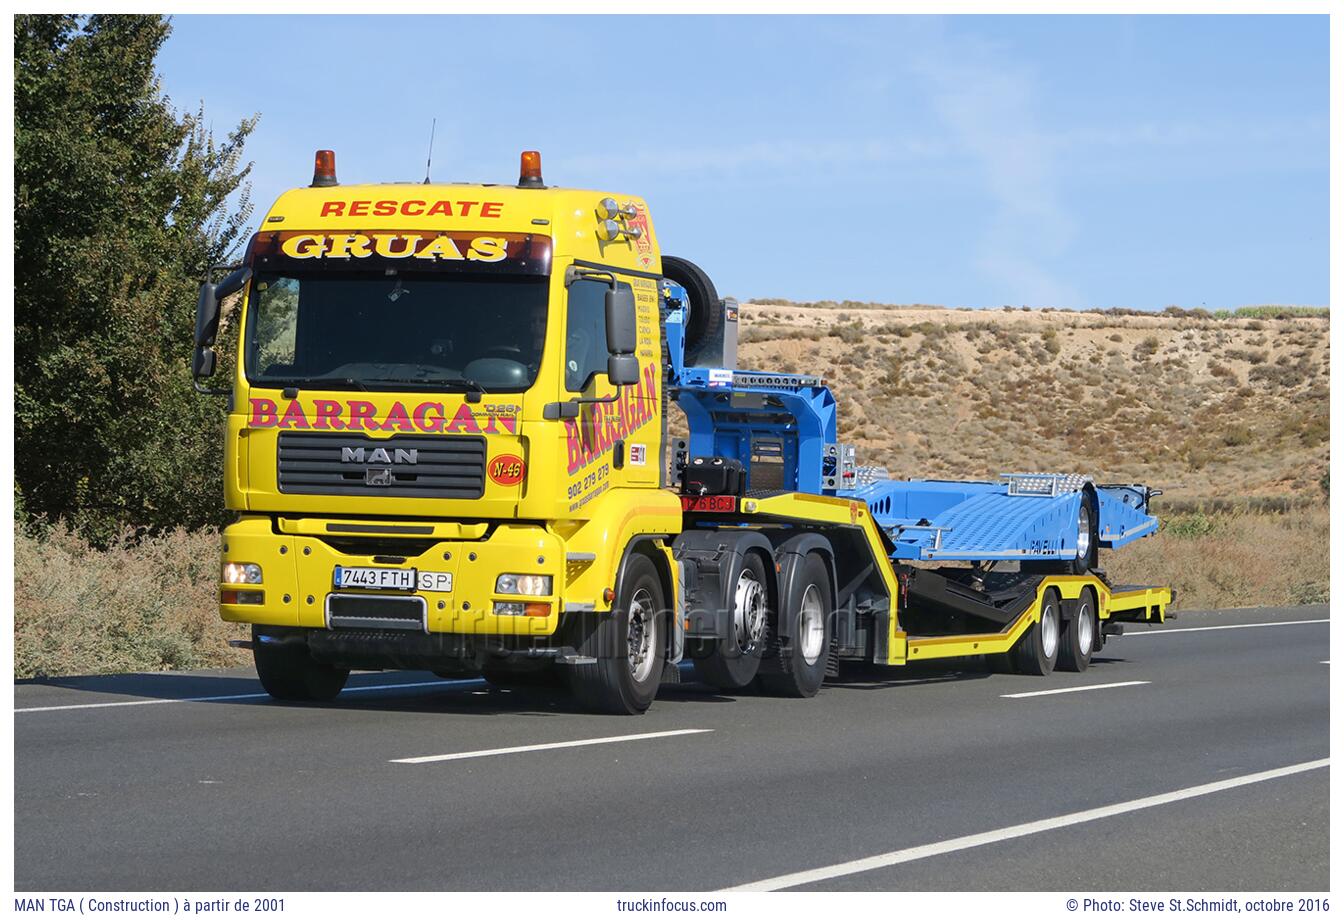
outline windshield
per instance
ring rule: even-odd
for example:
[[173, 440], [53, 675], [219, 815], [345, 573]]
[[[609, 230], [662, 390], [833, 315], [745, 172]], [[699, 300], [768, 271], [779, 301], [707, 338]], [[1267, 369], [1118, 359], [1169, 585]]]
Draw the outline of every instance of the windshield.
[[522, 392], [535, 382], [545, 336], [547, 287], [545, 276], [480, 275], [396, 270], [349, 272], [324, 269], [309, 272], [288, 270], [255, 275], [246, 330], [245, 368], [248, 379], [255, 384], [311, 386], [327, 389], [394, 389], [479, 390], [487, 393]]

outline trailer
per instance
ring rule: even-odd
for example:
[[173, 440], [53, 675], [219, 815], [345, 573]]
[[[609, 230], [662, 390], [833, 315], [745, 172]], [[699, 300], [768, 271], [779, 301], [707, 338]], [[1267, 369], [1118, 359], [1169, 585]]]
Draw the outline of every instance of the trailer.
[[[738, 305], [728, 302], [721, 311], [726, 328], [712, 346], [694, 351], [727, 367], [686, 366], [685, 329], [695, 290], [709, 308], [716, 299], [708, 278], [684, 261], [672, 267], [681, 283], [664, 281], [672, 390], [688, 421], [689, 437], [677, 444], [676, 464], [686, 524], [673, 544], [688, 591], [686, 634], [700, 680], [728, 690], [755, 679], [791, 695], [810, 696], [844, 659], [892, 665], [943, 658], [986, 656], [1003, 668], [1045, 676], [1056, 668], [1083, 671], [1108, 637], [1121, 634], [1124, 622], [1161, 622], [1172, 597], [1169, 587], [1112, 585], [1098, 566], [1098, 548], [1117, 548], [1156, 531], [1159, 522], [1147, 510], [1156, 491], [1140, 484], [1100, 485], [1084, 474], [1006, 473], [996, 482], [892, 480], [884, 470], [858, 466], [854, 447], [837, 442], [838, 406], [824, 379], [815, 375], [739, 370], [735, 360]], [[760, 616], [750, 609], [763, 568], [767, 571], [762, 599], [777, 615]]]
[[[1078, 473], [1008, 472], [991, 481], [894, 480], [837, 439], [837, 402], [823, 376], [738, 368], [738, 310], [694, 263], [662, 254], [645, 201], [636, 197], [546, 187], [536, 152], [523, 153], [518, 185], [338, 185], [332, 152], [318, 151], [312, 186], [284, 193], [251, 241], [244, 262], [201, 286], [192, 369], [199, 391], [229, 397], [224, 498], [239, 517], [223, 533], [219, 610], [225, 620], [252, 624], [250, 646], [264, 688], [278, 699], [335, 698], [352, 669], [425, 668], [446, 676], [481, 674], [498, 685], [567, 688], [596, 711], [639, 714], [689, 661], [697, 679], [727, 692], [750, 686], [781, 695], [810, 697], [849, 660], [896, 666], [925, 660], [985, 655], [995, 667], [1045, 676], [1058, 668], [1079, 671], [1126, 622], [1161, 622], [1173, 597], [1168, 587], [1113, 585], [1099, 565], [1099, 548], [1116, 549], [1157, 530], [1148, 504], [1158, 492], [1140, 484], [1104, 484]], [[229, 387], [211, 387], [222, 297], [239, 293], [238, 362]], [[685, 439], [668, 434], [671, 402], [687, 416]]]

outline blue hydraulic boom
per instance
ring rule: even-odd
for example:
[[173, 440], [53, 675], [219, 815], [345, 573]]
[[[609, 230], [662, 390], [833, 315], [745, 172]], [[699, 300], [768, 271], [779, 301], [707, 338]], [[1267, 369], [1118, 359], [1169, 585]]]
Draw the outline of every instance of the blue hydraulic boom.
[[797, 492], [843, 497], [864, 502], [889, 539], [892, 560], [987, 562], [1007, 560], [1064, 563], [1081, 572], [1096, 566], [1096, 547], [1117, 548], [1157, 530], [1158, 520], [1147, 512], [1150, 499], [1159, 492], [1138, 484], [1097, 484], [1088, 476], [1053, 473], [1009, 473], [994, 481], [893, 480], [883, 469], [857, 466], [854, 447], [837, 442], [837, 401], [821, 376], [736, 370], [736, 303], [725, 300], [725, 315], [731, 324], [719, 348], [708, 353], [725, 366], [687, 366], [684, 342], [688, 297], [679, 284], [663, 282], [671, 391], [688, 420], [689, 437], [679, 453], [679, 466], [694, 457], [724, 458], [741, 464], [747, 493]]

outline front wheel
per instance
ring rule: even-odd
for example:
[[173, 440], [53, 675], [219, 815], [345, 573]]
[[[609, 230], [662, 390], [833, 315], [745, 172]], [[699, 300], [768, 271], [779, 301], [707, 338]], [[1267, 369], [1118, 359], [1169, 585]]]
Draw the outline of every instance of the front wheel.
[[303, 643], [270, 641], [271, 637], [261, 634], [254, 626], [252, 639], [254, 663], [261, 683], [268, 694], [277, 700], [301, 702], [324, 702], [335, 698], [343, 688], [349, 676], [349, 669], [341, 669], [314, 659]]
[[647, 710], [656, 695], [663, 671], [665, 641], [665, 605], [661, 583], [653, 562], [646, 556], [635, 554], [628, 557], [612, 611], [596, 614], [578, 645], [578, 655], [595, 660], [570, 666], [570, 686], [581, 704], [595, 711], [617, 714], [638, 714]]

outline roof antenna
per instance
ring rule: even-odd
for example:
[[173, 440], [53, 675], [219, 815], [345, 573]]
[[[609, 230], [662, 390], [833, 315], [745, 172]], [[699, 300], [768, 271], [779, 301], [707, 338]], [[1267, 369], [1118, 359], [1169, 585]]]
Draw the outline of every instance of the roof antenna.
[[423, 184], [431, 184], [430, 171], [436, 123], [436, 118], [433, 118], [431, 126], [431, 135], [429, 145], [429, 152], [427, 157], [426, 172], [426, 177]]

